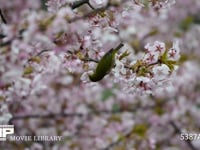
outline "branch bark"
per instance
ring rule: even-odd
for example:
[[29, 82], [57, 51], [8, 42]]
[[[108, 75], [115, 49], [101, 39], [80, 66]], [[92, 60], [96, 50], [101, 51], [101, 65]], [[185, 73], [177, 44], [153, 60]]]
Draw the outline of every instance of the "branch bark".
[[[109, 144], [106, 148], [100, 149], [101, 150], [110, 150], [112, 147], [117, 145], [120, 144], [121, 140], [122, 142], [121, 138], [119, 138], [114, 142]], [[129, 132], [124, 135], [123, 135], [125, 139], [129, 138], [132, 134], [132, 130], [129, 131]]]
[[58, 113], [42, 114], [38, 114], [22, 115], [14, 115], [12, 119], [11, 118], [11, 123], [13, 120], [17, 120], [32, 119], [53, 119], [63, 117], [79, 117], [90, 116], [95, 114], [99, 115], [104, 114], [116, 114], [125, 112], [129, 112], [133, 113], [137, 111], [139, 109], [145, 110], [150, 109], [151, 109], [156, 106], [153, 105], [152, 106], [140, 107], [136, 106], [135, 108], [129, 109], [125, 109], [116, 111], [108, 110], [95, 110], [93, 107], [90, 112], [86, 114], [80, 113], [75, 113], [77, 112], [71, 113], [62, 113], [64, 112]]
[[7, 22], [5, 18], [1, 9], [0, 10], [0, 15], [3, 23], [6, 24], [7, 24]]
[[[182, 132], [181, 129], [177, 126], [175, 122], [171, 121], [170, 120], [170, 124], [174, 129], [175, 133], [179, 134], [179, 136]], [[191, 150], [197, 150], [191, 142], [190, 140], [184, 140], [185, 142]]]
[[89, 2], [89, 0], [79, 0], [74, 2], [73, 2], [71, 6], [72, 9], [75, 9], [85, 4], [88, 4]]

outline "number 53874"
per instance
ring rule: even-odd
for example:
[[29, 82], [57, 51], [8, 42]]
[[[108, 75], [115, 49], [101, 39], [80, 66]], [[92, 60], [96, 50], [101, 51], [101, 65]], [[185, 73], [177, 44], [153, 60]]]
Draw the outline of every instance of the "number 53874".
[[192, 140], [190, 141], [196, 140], [200, 140], [200, 133], [181, 133], [180, 138], [180, 140]]

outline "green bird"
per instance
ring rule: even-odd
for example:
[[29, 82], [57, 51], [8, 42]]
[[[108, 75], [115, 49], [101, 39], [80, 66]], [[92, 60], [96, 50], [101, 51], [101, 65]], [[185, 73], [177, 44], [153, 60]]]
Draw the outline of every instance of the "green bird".
[[104, 76], [110, 72], [115, 63], [115, 55], [121, 47], [123, 47], [124, 44], [120, 43], [122, 44], [120, 44], [114, 49], [109, 50], [100, 60], [98, 64], [94, 73], [90, 75], [89, 74], [89, 78], [92, 82], [96, 82], [99, 81], [104, 78]]

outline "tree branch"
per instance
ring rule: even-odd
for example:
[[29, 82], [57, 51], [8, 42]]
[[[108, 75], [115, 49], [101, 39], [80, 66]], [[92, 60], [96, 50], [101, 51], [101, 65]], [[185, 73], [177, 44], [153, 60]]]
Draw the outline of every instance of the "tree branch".
[[97, 63], [99, 63], [99, 61], [91, 58], [86, 58], [88, 57], [80, 59], [83, 61], [89, 61]]
[[73, 9], [75, 9], [85, 4], [88, 4], [89, 2], [89, 0], [80, 0], [73, 2], [71, 6], [69, 6]]
[[[93, 16], [97, 14], [106, 10], [111, 7], [116, 7], [119, 5], [113, 5], [115, 4], [108, 3], [108, 5], [104, 7], [96, 9], [94, 9], [91, 11], [87, 13], [82, 16], [73, 18], [74, 19], [69, 20], [70, 23], [74, 22], [78, 20], [87, 18], [91, 16]], [[122, 4], [126, 2], [128, 0], [122, 0], [121, 3]], [[89, 2], [88, 3], [89, 5]]]
[[43, 115], [39, 114], [23, 115], [14, 116], [11, 120], [17, 120], [32, 119], [46, 119], [44, 118], [49, 119], [53, 118], [68, 117], [81, 117], [84, 115], [80, 113], [53, 113], [55, 114], [51, 113], [53, 114], [41, 114]]
[[0, 47], [3, 47], [8, 45], [11, 44], [12, 40], [9, 40], [9, 41], [1, 43], [0, 42]]
[[4, 24], [7, 24], [7, 22], [3, 14], [1, 8], [0, 10], [0, 15], [2, 20]]
[[[112, 147], [117, 145], [122, 141], [120, 137], [114, 142], [109, 144], [106, 148], [100, 149], [101, 150], [110, 150]], [[129, 131], [129, 132], [124, 135], [122, 136], [127, 139], [128, 138], [132, 135], [132, 130]]]
[[[108, 4], [106, 7], [97, 9], [93, 9], [93, 10], [87, 13], [82, 16], [73, 18], [73, 19], [68, 20], [69, 23], [71, 23], [81, 19], [84, 19], [97, 14], [98, 13], [104, 11], [110, 7], [112, 6], [116, 6], [114, 5], [113, 5], [109, 3]], [[81, 0], [77, 1], [73, 3], [72, 2], [71, 8], [74, 9], [80, 7], [82, 5], [87, 3], [88, 4], [89, 4], [89, 0]], [[0, 17], [1, 17], [3, 22], [6, 24], [7, 22], [0, 8]], [[8, 45], [13, 41], [11, 39], [10, 41], [0, 44], [0, 48], [1, 47]], [[22, 38], [21, 33], [22, 35], [21, 31], [22, 31], [22, 32], [26, 30], [27, 29], [23, 29], [21, 30], [19, 32], [19, 38]], [[4, 38], [6, 36], [2, 34], [1, 33], [0, 38]], [[122, 0], [121, 4], [122, 3], [123, 3], [127, 1], [128, 0]], [[90, 4], [89, 6], [91, 7]]]
[[126, 112], [134, 113], [135, 112], [139, 109], [145, 110], [154, 108], [155, 106], [153, 105], [149, 105], [151, 106], [140, 107], [136, 106], [135, 108], [129, 109], [121, 109], [116, 111], [115, 109], [115, 111], [111, 110], [95, 110], [94, 108], [88, 113], [87, 114], [79, 113], [73, 112], [75, 113], [62, 113], [64, 112], [58, 113], [42, 114], [38, 114], [22, 115], [14, 115], [12, 119], [11, 118], [11, 123], [13, 120], [17, 120], [32, 119], [53, 119], [63, 117], [77, 117], [90, 116], [95, 114], [99, 115], [104, 114], [116, 114]]
[[[170, 124], [174, 129], [175, 133], [179, 134], [179, 136], [182, 132], [180, 128], [174, 123], [176, 122], [171, 121], [169, 122]], [[191, 142], [190, 140], [184, 140], [185, 142], [191, 150], [197, 150]]]

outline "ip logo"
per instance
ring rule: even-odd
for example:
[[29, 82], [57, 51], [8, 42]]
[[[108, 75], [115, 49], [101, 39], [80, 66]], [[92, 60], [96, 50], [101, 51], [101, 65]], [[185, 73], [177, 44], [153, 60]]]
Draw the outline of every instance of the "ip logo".
[[15, 133], [14, 132], [14, 125], [0, 125], [0, 141], [6, 141], [6, 139], [7, 135]]

